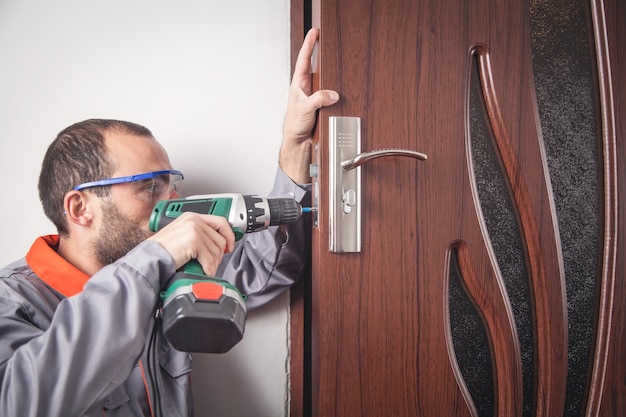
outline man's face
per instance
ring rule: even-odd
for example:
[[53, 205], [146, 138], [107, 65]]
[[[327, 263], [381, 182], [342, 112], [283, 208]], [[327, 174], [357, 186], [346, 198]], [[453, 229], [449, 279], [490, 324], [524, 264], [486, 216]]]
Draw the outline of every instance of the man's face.
[[[93, 242], [94, 256], [102, 266], [112, 263], [123, 256], [140, 243], [153, 234], [149, 229], [149, 220], [155, 205], [160, 199], [179, 198], [177, 191], [166, 188], [151, 188], [142, 182], [111, 185], [110, 196], [101, 200], [101, 219], [99, 231]], [[106, 137], [106, 144], [116, 168], [113, 177], [130, 176], [150, 172], [172, 169], [167, 154], [161, 145], [152, 138], [140, 137], [119, 133], [109, 133]], [[148, 188], [156, 190], [154, 195], [149, 195]]]

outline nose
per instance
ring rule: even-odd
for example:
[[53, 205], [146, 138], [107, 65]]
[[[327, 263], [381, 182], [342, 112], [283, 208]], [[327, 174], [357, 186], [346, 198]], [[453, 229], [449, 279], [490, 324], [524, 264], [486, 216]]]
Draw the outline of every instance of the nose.
[[173, 189], [174, 190], [171, 190], [169, 194], [168, 199], [177, 199], [181, 197], [177, 190]]

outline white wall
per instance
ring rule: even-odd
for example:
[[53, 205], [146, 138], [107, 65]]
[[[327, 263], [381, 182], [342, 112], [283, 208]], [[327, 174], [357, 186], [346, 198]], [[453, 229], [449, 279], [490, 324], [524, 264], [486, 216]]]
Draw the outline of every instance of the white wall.
[[[269, 192], [275, 170], [289, 82], [289, 0], [185, 0], [177, 2], [162, 0], [0, 0], [0, 163], [4, 180], [2, 184], [0, 264], [4, 265], [24, 255], [37, 236], [56, 232], [41, 210], [37, 194], [37, 179], [41, 161], [48, 145], [60, 130], [72, 123], [92, 117], [125, 119], [146, 125], [169, 152], [173, 166], [185, 172], [184, 194], [231, 192], [263, 194]], [[287, 415], [287, 347], [288, 294], [249, 316], [244, 340], [225, 355], [195, 355], [193, 373], [196, 416], [255, 417]]]

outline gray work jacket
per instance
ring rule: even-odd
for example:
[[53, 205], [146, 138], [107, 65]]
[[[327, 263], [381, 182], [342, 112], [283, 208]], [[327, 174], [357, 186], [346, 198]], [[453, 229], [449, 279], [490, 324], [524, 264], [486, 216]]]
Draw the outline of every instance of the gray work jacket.
[[[118, 261], [105, 267], [89, 278], [81, 291], [67, 298], [37, 276], [24, 258], [0, 270], [0, 417], [149, 416], [155, 413], [149, 409], [159, 403], [162, 415], [169, 417], [194, 415], [190, 385], [191, 355], [175, 350], [163, 336], [159, 325], [153, 333], [160, 292], [175, 272], [172, 258], [158, 243], [146, 240]], [[296, 223], [246, 235], [237, 243], [235, 251], [225, 257], [216, 275], [233, 283], [246, 295], [249, 309], [268, 302], [297, 281], [303, 270], [308, 253], [308, 222], [301, 219]], [[299, 201], [310, 198], [308, 191], [294, 184], [279, 170], [270, 197], [292, 196]]]

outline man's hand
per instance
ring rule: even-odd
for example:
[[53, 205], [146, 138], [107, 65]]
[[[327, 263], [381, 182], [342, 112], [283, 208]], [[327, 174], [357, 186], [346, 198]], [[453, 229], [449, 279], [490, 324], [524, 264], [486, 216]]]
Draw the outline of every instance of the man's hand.
[[312, 28], [307, 34], [297, 59], [289, 92], [287, 109], [283, 127], [283, 140], [280, 151], [279, 164], [282, 169], [294, 182], [302, 184], [310, 182], [309, 166], [311, 161], [311, 145], [312, 131], [315, 124], [318, 109], [336, 103], [339, 99], [339, 94], [332, 90], [320, 90], [312, 93], [311, 66], [311, 58], [319, 33], [318, 29]]
[[161, 244], [174, 259], [176, 270], [192, 259], [196, 259], [200, 264], [205, 274], [210, 276], [214, 276], [225, 252], [233, 252], [235, 241], [235, 235], [225, 217], [189, 212], [183, 214], [168, 225], [149, 238]]

